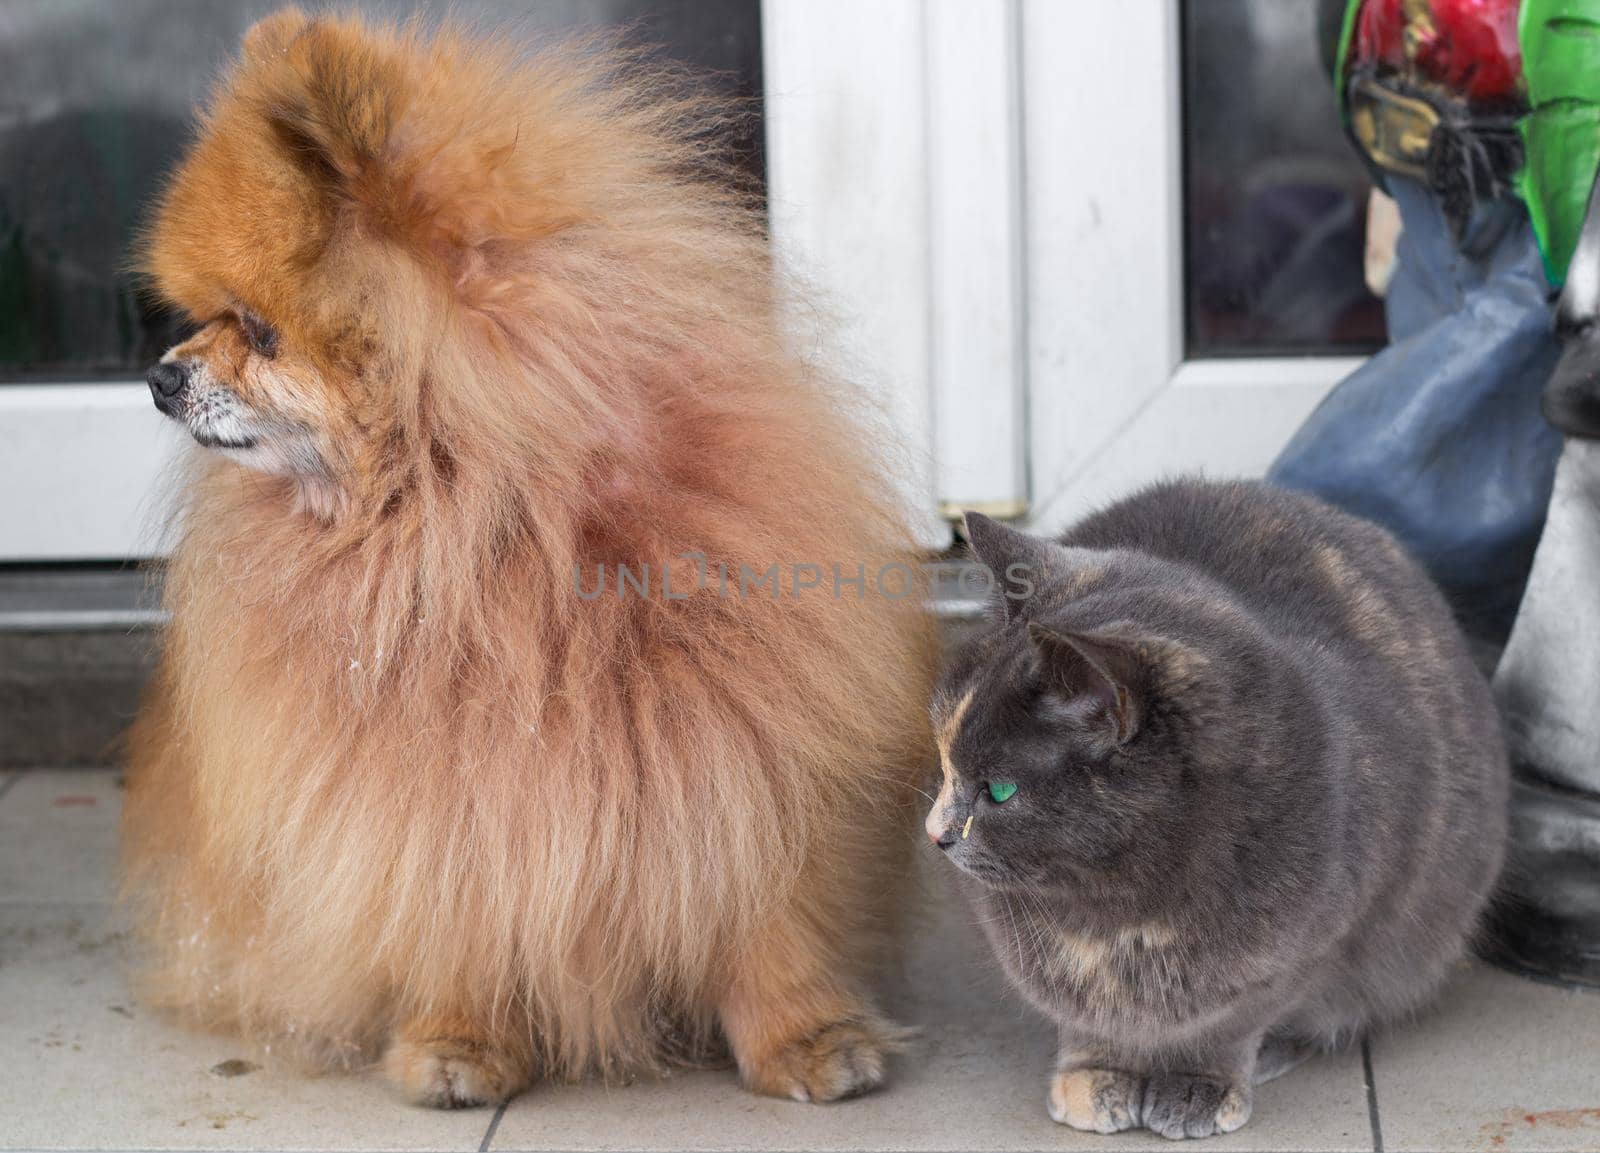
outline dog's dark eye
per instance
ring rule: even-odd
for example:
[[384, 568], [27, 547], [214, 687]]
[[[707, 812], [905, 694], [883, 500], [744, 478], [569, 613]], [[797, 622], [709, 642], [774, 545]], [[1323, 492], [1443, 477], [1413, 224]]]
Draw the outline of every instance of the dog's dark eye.
[[242, 328], [253, 351], [262, 356], [269, 359], [276, 355], [278, 345], [278, 331], [253, 313], [244, 313], [240, 318]]

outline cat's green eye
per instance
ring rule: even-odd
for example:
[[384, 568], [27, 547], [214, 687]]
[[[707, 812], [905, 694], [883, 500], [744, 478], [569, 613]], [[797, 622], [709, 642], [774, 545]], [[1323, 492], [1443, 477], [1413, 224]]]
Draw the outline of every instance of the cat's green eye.
[[987, 785], [988, 793], [992, 801], [997, 804], [1002, 804], [1013, 796], [1017, 791], [1017, 784], [1007, 782], [992, 782]]

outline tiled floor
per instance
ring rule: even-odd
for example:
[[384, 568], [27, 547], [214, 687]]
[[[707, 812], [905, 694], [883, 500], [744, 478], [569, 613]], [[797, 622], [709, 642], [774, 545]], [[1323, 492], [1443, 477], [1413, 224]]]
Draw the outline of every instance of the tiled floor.
[[[110, 908], [119, 792], [110, 772], [37, 771], [0, 778], [0, 1148], [59, 1149], [908, 1149], [1164, 1149], [1170, 1146], [1142, 1131], [1095, 1139], [1054, 1126], [1045, 1113], [1043, 1085], [1050, 1058], [1051, 1030], [1013, 1001], [983, 964], [971, 920], [940, 888], [943, 873], [929, 871], [930, 901], [895, 1010], [922, 1028], [922, 1038], [886, 1093], [823, 1108], [758, 1098], [740, 1092], [729, 1073], [700, 1073], [610, 1090], [600, 1086], [536, 1088], [505, 1109], [439, 1113], [405, 1106], [372, 1076], [306, 1079], [255, 1065], [258, 1057], [230, 1039], [191, 1035], [149, 1015], [130, 998], [125, 978], [126, 941]], [[1535, 984], [1481, 967], [1465, 966], [1439, 1011], [1370, 1045], [1370, 1092], [1361, 1051], [1312, 1062], [1258, 1091], [1254, 1119], [1242, 1131], [1204, 1143], [1207, 1150], [1600, 1150], [1600, 996]]]

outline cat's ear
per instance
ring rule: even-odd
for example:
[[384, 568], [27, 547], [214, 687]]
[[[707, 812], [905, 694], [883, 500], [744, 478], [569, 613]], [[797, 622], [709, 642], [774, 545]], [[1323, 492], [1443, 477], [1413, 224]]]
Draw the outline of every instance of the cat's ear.
[[1049, 541], [1011, 528], [980, 513], [969, 511], [964, 514], [964, 532], [974, 558], [988, 570], [1005, 620], [1009, 622], [1021, 613], [1023, 604], [1051, 571], [1053, 555], [1058, 559], [1063, 550]]
[[1058, 631], [1032, 621], [1027, 629], [1040, 659], [1040, 667], [1050, 692], [1061, 699], [1064, 710], [1086, 718], [1091, 725], [1102, 724], [1116, 745], [1126, 745], [1138, 734], [1144, 711], [1142, 667], [1135, 639], [1111, 633], [1081, 634]]

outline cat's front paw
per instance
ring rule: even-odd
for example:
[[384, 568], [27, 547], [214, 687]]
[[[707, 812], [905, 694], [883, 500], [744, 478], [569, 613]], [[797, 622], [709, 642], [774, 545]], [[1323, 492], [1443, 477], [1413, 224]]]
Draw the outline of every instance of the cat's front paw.
[[436, 1037], [423, 1040], [398, 1040], [392, 1044], [384, 1058], [384, 1071], [410, 1102], [434, 1108], [450, 1109], [502, 1103], [525, 1087], [527, 1078], [522, 1063], [472, 1038]]
[[856, 1020], [835, 1023], [789, 1045], [745, 1072], [747, 1082], [754, 1091], [804, 1102], [828, 1102], [861, 1095], [879, 1087], [886, 1078], [889, 1053], [902, 1046], [903, 1031], [876, 1021]]
[[1145, 1126], [1154, 1132], [1171, 1139], [1203, 1137], [1232, 1132], [1243, 1126], [1251, 1116], [1252, 1098], [1250, 1087], [1213, 1078], [1186, 1074], [1154, 1074], [1145, 1085], [1141, 1109], [1141, 1118]]
[[1048, 1104], [1050, 1116], [1057, 1122], [1082, 1131], [1110, 1134], [1132, 1128], [1139, 1124], [1143, 1087], [1140, 1079], [1124, 1071], [1093, 1068], [1080, 1068], [1056, 1073], [1050, 1084]]

